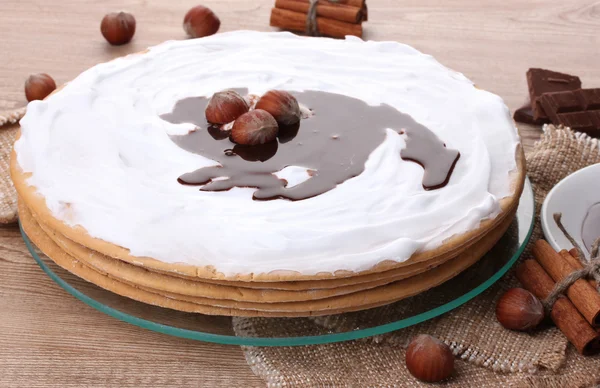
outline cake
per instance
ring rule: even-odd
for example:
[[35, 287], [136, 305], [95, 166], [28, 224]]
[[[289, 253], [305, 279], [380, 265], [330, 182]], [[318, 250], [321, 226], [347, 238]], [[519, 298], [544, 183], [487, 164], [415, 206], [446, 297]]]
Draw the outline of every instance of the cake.
[[[21, 221], [26, 232], [49, 257], [76, 274], [103, 287], [138, 300], [185, 311], [227, 315], [302, 316], [364, 309], [407, 297], [445, 281], [477, 261], [497, 241], [513, 219], [524, 182], [524, 162], [517, 131], [502, 98], [474, 86], [471, 81], [411, 47], [393, 42], [365, 42], [354, 37], [343, 40], [299, 37], [291, 34], [241, 31], [184, 41], [172, 41], [89, 69], [43, 101], [30, 102], [14, 150], [10, 170], [19, 195]], [[302, 118], [295, 128], [279, 125], [278, 139], [256, 146], [241, 146], [232, 142], [231, 125], [208, 126], [204, 111], [214, 93], [234, 89], [251, 104], [270, 90], [291, 92], [302, 108]]]

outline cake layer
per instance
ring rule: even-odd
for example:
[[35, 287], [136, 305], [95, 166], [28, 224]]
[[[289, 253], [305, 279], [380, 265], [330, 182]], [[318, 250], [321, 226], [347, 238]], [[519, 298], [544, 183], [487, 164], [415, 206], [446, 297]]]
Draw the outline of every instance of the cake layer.
[[[71, 241], [37, 220], [38, 225], [59, 247], [82, 263], [106, 275], [126, 283], [171, 294], [176, 294], [207, 299], [227, 299], [235, 301], [266, 303], [295, 302], [323, 299], [349, 294], [379, 287], [418, 275], [431, 270], [444, 262], [436, 262], [418, 263], [416, 267], [399, 274], [396, 270], [378, 273], [377, 279], [369, 282], [360, 282], [335, 287], [329, 286], [323, 289], [311, 288], [312, 281], [300, 282], [305, 284], [305, 288], [292, 290], [281, 289], [284, 285], [273, 283], [279, 288], [269, 288], [269, 283], [262, 283], [262, 288], [248, 288], [244, 285], [254, 285], [254, 282], [235, 282], [207, 283], [196, 278], [175, 277], [163, 273], [159, 273], [118, 260], [110, 258], [98, 252], [93, 251]], [[470, 244], [465, 245], [458, 255], [470, 249], [482, 240], [478, 239]], [[331, 282], [335, 283], [340, 279], [332, 279], [324, 282]]]
[[[205, 278], [270, 281], [343, 276], [382, 270], [435, 258], [486, 232], [495, 223], [489, 222], [518, 201], [524, 177], [517, 133], [507, 108], [499, 97], [474, 87], [469, 80], [408, 46], [390, 42], [366, 42], [356, 39], [338, 40], [297, 37], [291, 34], [240, 31], [187, 41], [165, 43], [138, 54], [93, 67], [46, 100], [30, 103], [17, 144], [12, 176], [21, 195], [50, 226], [76, 242], [112, 257]], [[207, 96], [225, 88], [247, 88], [250, 93], [261, 94], [270, 89], [335, 93], [358, 99], [374, 106], [387, 104], [429, 129], [449, 147], [461, 153], [447, 186], [434, 190], [423, 189], [423, 167], [400, 157], [407, 144], [400, 128], [386, 128], [382, 142], [370, 153], [361, 174], [320, 195], [300, 201], [279, 200], [253, 201], [254, 189], [237, 187], [225, 192], [207, 192], [179, 184], [176, 178], [189, 171], [215, 165], [215, 161], [177, 146], [170, 138], [193, 130], [194, 124], [172, 124], [159, 117], [172, 110], [176, 102], [188, 97]], [[312, 107], [317, 114], [328, 107]]]
[[509, 217], [483, 239], [458, 257], [424, 274], [370, 290], [366, 290], [343, 296], [314, 301], [300, 302], [262, 303], [242, 302], [186, 296], [154, 289], [129, 282], [124, 282], [102, 273], [84, 264], [60, 248], [39, 226], [21, 201], [19, 208], [23, 228], [32, 241], [47, 255], [60, 266], [80, 277], [110, 291], [146, 303], [182, 311], [216, 315], [277, 317], [293, 317], [327, 315], [362, 310], [379, 306], [413, 296], [452, 278], [473, 264], [493, 246], [509, 227], [513, 217]]

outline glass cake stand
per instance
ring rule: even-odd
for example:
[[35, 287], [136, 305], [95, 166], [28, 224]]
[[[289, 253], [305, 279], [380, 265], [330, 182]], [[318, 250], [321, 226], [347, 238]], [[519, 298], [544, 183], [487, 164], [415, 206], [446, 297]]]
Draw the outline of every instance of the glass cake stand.
[[37, 249], [21, 229], [22, 236], [30, 252], [41, 268], [59, 285], [75, 297], [103, 313], [143, 328], [179, 337], [216, 343], [255, 346], [287, 346], [321, 344], [352, 340], [392, 332], [431, 319], [458, 307], [477, 296], [501, 278], [519, 258], [531, 235], [534, 222], [534, 199], [531, 184], [527, 179], [514, 222], [499, 242], [477, 263], [454, 278], [439, 286], [413, 297], [385, 306], [359, 312], [309, 318], [234, 318], [181, 312], [149, 305], [107, 291], [83, 280], [61, 268]]

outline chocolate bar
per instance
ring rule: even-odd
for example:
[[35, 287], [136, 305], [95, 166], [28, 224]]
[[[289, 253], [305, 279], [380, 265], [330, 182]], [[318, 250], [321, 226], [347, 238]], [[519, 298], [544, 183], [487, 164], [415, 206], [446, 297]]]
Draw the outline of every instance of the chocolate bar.
[[571, 75], [538, 68], [530, 68], [527, 73], [527, 79], [529, 90], [532, 111], [534, 120], [546, 119], [549, 117], [545, 113], [540, 103], [539, 99], [544, 93], [568, 91], [582, 88], [581, 87], [581, 81], [579, 77]]
[[582, 89], [571, 91], [548, 93], [541, 95], [540, 102], [545, 112], [550, 118], [553, 124], [569, 127], [573, 130], [587, 133], [597, 137], [600, 135], [600, 88], [594, 89]]
[[522, 123], [533, 125], [540, 125], [551, 122], [548, 118], [540, 118], [535, 120], [529, 99], [523, 106], [515, 111], [513, 115], [513, 119], [517, 122]]

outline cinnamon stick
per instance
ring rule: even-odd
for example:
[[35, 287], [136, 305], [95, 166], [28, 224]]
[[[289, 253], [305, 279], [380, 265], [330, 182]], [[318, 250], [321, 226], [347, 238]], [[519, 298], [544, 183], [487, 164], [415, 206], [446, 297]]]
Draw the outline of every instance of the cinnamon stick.
[[579, 253], [577, 249], [575, 248], [573, 248], [569, 250], [569, 252], [574, 258], [579, 259]]
[[[578, 257], [579, 257], [578, 253], [575, 253], [575, 257], [571, 251], [563, 250], [562, 249], [559, 253], [569, 264], [578, 270], [584, 268], [583, 264], [581, 262]], [[589, 279], [588, 281], [592, 287], [597, 288], [597, 286], [595, 280]]]
[[[355, 6], [329, 2], [320, 0], [317, 4], [316, 9], [317, 16], [351, 23], [359, 23], [363, 20], [362, 9]], [[310, 0], [276, 0], [275, 7], [280, 9], [284, 9], [296, 12], [307, 14], [310, 7]]]
[[[575, 307], [570, 300], [564, 297], [560, 297], [553, 306], [550, 315], [552, 320], [559, 329], [574, 346], [580, 354], [589, 355], [597, 352], [600, 348], [600, 335], [591, 326]], [[516, 275], [523, 287], [535, 295], [538, 299], [545, 299], [550, 293], [555, 286], [554, 282], [537, 261], [530, 259], [525, 261], [516, 268]]]
[[[589, 323], [595, 326], [600, 326], [600, 294], [585, 279], [579, 279], [569, 287], [566, 293], [568, 297]], [[564, 278], [577, 269], [568, 262], [544, 240], [538, 240], [533, 247], [533, 254], [535, 258], [552, 278], [557, 282], [561, 282]]]
[[[317, 17], [317, 24], [319, 32], [324, 35], [336, 38], [342, 38], [348, 35], [362, 37], [362, 25], [343, 22], [321, 17]], [[307, 15], [302, 13], [277, 8], [273, 8], [271, 13], [270, 24], [271, 26], [280, 28], [285, 30], [298, 31], [305, 31]]]
[[361, 8], [362, 12], [362, 17], [363, 15], [362, 21], [368, 21], [368, 8], [366, 2], [366, 0], [338, 0], [337, 3], [339, 4], [343, 4], [357, 7]]

